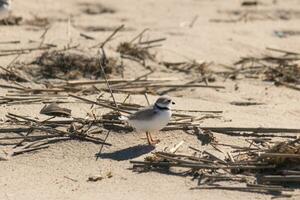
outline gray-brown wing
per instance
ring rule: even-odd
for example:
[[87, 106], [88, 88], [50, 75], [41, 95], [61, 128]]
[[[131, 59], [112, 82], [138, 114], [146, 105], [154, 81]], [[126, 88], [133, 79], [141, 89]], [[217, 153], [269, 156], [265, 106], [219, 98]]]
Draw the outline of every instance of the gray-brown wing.
[[127, 118], [130, 120], [149, 120], [156, 116], [158, 113], [157, 111], [153, 109], [153, 106], [149, 107], [148, 107], [140, 110], [134, 113]]
[[2, 7], [6, 4], [7, 6], [7, 1], [5, 0], [0, 0], [0, 7]]

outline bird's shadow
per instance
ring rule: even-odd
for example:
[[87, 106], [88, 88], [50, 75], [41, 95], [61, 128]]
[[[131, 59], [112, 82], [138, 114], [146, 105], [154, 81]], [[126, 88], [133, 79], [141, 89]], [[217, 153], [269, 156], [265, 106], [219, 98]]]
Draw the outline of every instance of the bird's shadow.
[[154, 150], [155, 148], [154, 146], [148, 145], [137, 145], [135, 146], [134, 146], [119, 150], [114, 152], [108, 153], [99, 153], [95, 155], [98, 158], [106, 159], [110, 159], [118, 161], [122, 161], [136, 158], [140, 156], [148, 153]]

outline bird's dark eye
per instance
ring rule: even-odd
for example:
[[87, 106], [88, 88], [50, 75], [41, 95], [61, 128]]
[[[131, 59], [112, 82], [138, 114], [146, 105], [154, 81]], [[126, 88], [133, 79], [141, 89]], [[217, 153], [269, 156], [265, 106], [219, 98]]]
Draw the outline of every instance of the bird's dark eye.
[[172, 101], [170, 100], [166, 101], [169, 103]]

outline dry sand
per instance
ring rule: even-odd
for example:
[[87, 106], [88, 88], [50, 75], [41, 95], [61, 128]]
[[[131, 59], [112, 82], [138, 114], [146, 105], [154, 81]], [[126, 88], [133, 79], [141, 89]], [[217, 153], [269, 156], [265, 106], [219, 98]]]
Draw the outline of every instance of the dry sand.
[[[209, 61], [225, 64], [231, 64], [242, 56], [263, 54], [267, 46], [299, 52], [300, 36], [281, 38], [275, 36], [272, 31], [285, 29], [299, 31], [300, 18], [296, 16], [288, 20], [262, 20], [232, 23], [212, 23], [209, 19], [216, 19], [231, 18], [227, 15], [218, 13], [218, 10], [226, 10], [241, 9], [240, 1], [236, 0], [229, 1], [207, 0], [166, 0], [162, 1], [146, 0], [122, 0], [100, 1], [104, 5], [117, 9], [115, 14], [89, 15], [83, 14], [78, 3], [85, 2], [100, 2], [95, 0], [66, 0], [62, 1], [44, 0], [14, 0], [13, 13], [27, 19], [31, 19], [33, 15], [55, 19], [64, 19], [54, 22], [46, 37], [46, 42], [64, 45], [68, 42], [67, 25], [68, 17], [70, 15], [74, 26], [70, 32], [74, 44], [79, 43], [84, 46], [91, 46], [96, 41], [88, 41], [78, 35], [84, 31], [74, 27], [87, 26], [105, 26], [114, 27], [124, 23], [130, 30], [118, 34], [117, 39], [108, 44], [108, 49], [114, 48], [118, 42], [131, 38], [145, 28], [150, 28], [151, 37], [167, 37], [162, 47], [157, 49], [159, 59], [170, 61], [180, 61], [186, 58]], [[129, 159], [135, 157], [140, 160], [146, 155], [136, 156], [139, 149], [135, 151], [125, 151], [128, 147], [133, 147], [146, 142], [144, 135], [132, 133], [112, 133], [108, 140], [114, 145], [103, 150], [103, 158], [96, 161], [95, 155], [99, 150], [99, 145], [76, 141], [64, 142], [53, 145], [48, 149], [15, 157], [8, 161], [0, 161], [0, 199], [7, 200], [75, 199], [79, 200], [90, 199], [228, 199], [272, 199], [270, 195], [236, 192], [219, 190], [211, 191], [190, 190], [196, 183], [185, 177], [168, 175], [151, 172], [138, 174], [130, 170], [131, 165]], [[292, 90], [256, 80], [240, 80], [223, 82], [220, 78], [215, 84], [227, 86], [225, 90], [215, 90], [202, 88], [188, 89], [169, 93], [177, 103], [175, 107], [181, 109], [220, 110], [224, 111], [221, 119], [205, 119], [202, 126], [271, 127], [300, 128], [300, 95], [299, 91]], [[0, 33], [1, 41], [20, 40], [22, 44], [6, 45], [0, 44], [0, 49], [17, 48], [28, 45], [29, 40], [39, 41], [42, 29], [34, 30], [29, 26], [0, 26]], [[186, 142], [178, 152], [187, 152], [188, 144], [203, 149], [196, 138], [179, 131], [171, 131], [155, 134], [163, 141], [155, 147], [160, 150], [165, 147], [174, 145], [182, 140]], [[40, 104], [0, 107], [0, 118], [4, 121], [6, 113], [10, 111], [22, 115], [41, 117], [39, 110], [44, 106]], [[274, 5], [272, 0], [262, 2], [257, 9], [268, 10], [284, 9], [300, 11], [300, 2], [296, 0], [278, 0]], [[187, 80], [190, 76], [166, 70], [158, 66], [152, 77], [171, 76]], [[68, 104], [64, 106], [71, 108], [74, 115], [83, 117], [90, 105], [82, 104]], [[264, 105], [243, 107], [230, 105], [229, 102], [246, 100], [250, 98]], [[134, 70], [134, 66], [129, 66], [125, 72], [125, 77], [132, 78], [144, 73], [144, 71]], [[94, 37], [101, 43], [111, 32], [84, 32]], [[216, 134], [219, 141], [229, 141], [239, 144], [243, 139]], [[97, 182], [86, 182], [89, 176], [101, 175], [105, 177], [109, 173], [113, 174], [111, 178], [106, 178]], [[130, 97], [130, 102], [146, 105], [144, 97], [140, 95]], [[0, 65], [5, 66], [15, 57], [0, 57]], [[193, 27], [188, 27], [195, 16], [199, 16]], [[35, 54], [31, 54], [20, 59], [26, 60]], [[108, 110], [97, 109], [98, 115]], [[0, 89], [0, 94], [4, 95], [7, 90]], [[155, 95], [149, 97], [152, 102], [156, 99]], [[121, 101], [125, 95], [116, 95]], [[236, 84], [240, 87], [237, 91], [234, 89]], [[290, 199], [299, 199], [298, 195]], [[7, 83], [4, 79], [0, 83]], [[97, 96], [90, 96], [91, 100]]]

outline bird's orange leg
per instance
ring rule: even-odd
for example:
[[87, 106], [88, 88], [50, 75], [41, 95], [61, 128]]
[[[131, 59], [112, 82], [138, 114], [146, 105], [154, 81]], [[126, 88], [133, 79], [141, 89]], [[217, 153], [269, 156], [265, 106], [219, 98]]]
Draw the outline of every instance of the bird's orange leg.
[[147, 132], [146, 133], [147, 140], [149, 145], [152, 145], [152, 140], [150, 136], [150, 134], [151, 133]]
[[153, 140], [155, 139], [153, 139], [151, 134], [152, 133], [148, 132], [149, 137], [151, 141], [151, 145], [154, 145], [160, 142], [160, 140], [158, 139]]

